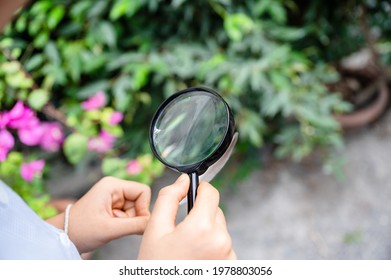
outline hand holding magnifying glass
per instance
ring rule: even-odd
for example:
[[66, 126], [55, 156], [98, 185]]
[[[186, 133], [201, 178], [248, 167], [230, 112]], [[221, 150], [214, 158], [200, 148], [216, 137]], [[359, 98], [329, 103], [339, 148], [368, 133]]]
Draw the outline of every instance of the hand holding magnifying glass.
[[154, 116], [150, 128], [150, 142], [152, 150], [155, 155], [163, 164], [176, 171], [189, 174], [191, 183], [187, 197], [188, 203], [188, 213], [192, 208], [196, 197], [196, 193], [199, 182], [199, 176], [204, 174], [206, 179], [212, 179], [224, 165], [228, 159], [237, 141], [237, 134], [234, 130], [234, 119], [231, 111], [228, 105], [218, 93], [208, 88], [202, 87], [193, 87], [176, 93], [161, 104]]

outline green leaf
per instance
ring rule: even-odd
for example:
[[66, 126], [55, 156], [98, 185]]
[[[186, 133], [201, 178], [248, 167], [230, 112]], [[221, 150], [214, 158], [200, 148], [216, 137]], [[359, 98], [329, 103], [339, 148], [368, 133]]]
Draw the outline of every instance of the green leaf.
[[277, 1], [273, 1], [269, 8], [269, 12], [272, 18], [277, 22], [281, 24], [283, 24], [286, 22], [287, 18], [286, 12], [282, 4]]
[[47, 42], [48, 42], [49, 38], [49, 34], [46, 32], [42, 31], [42, 33], [38, 33], [40, 34], [36, 36], [33, 42], [33, 43], [36, 48], [40, 48], [44, 47]]
[[278, 90], [284, 90], [289, 88], [290, 87], [290, 83], [287, 77], [280, 71], [270, 71], [270, 77], [273, 84]]
[[12, 47], [13, 43], [14, 45], [14, 40], [11, 38], [10, 38], [4, 37], [6, 38], [2, 38], [0, 41], [0, 47], [4, 48], [8, 48]]
[[36, 15], [44, 13], [42, 14], [44, 14], [49, 10], [52, 5], [51, 1], [36, 1], [31, 8], [31, 14]]
[[49, 41], [45, 46], [44, 50], [46, 55], [53, 64], [58, 65], [61, 63], [61, 59], [57, 47], [53, 41]]
[[90, 7], [91, 5], [89, 1], [79, 1], [72, 5], [71, 7], [70, 14], [72, 17], [79, 18], [83, 17], [86, 12]]
[[102, 163], [102, 173], [106, 176], [113, 176], [117, 177], [118, 173], [122, 173], [127, 170], [126, 169], [127, 161], [117, 158], [105, 158]]
[[108, 71], [112, 71], [120, 68], [130, 64], [131, 63], [137, 62], [142, 63], [145, 59], [143, 54], [131, 52], [129, 53], [119, 54], [112, 57], [109, 61], [106, 67]]
[[170, 79], [166, 81], [163, 87], [163, 92], [165, 97], [167, 98], [173, 94], [174, 94], [177, 89], [176, 82], [171, 79]]
[[263, 144], [262, 133], [265, 129], [265, 125], [262, 119], [259, 115], [252, 111], [245, 109], [240, 113], [239, 120], [239, 129], [241, 137], [249, 139], [252, 144], [257, 147], [259, 147]]
[[55, 28], [63, 18], [65, 14], [65, 10], [63, 6], [55, 6], [50, 12], [48, 15], [47, 20], [47, 24], [48, 26], [51, 30]]
[[42, 64], [44, 60], [44, 56], [41, 54], [35, 54], [37, 55], [33, 55], [29, 60], [28, 59], [24, 66], [26, 70], [27, 71], [31, 71], [42, 65]]
[[263, 0], [261, 1], [257, 1], [257, 2], [254, 6], [253, 12], [256, 16], [260, 17], [264, 15], [266, 13], [268, 13], [273, 20], [278, 23], [283, 24], [286, 22], [287, 18], [287, 14], [282, 1], [267, 0]]
[[298, 40], [302, 38], [306, 35], [306, 30], [302, 28], [282, 27], [273, 25], [273, 27], [268, 30], [269, 33], [277, 39], [279, 39], [287, 41], [293, 41]]
[[82, 65], [85, 72], [90, 73], [91, 73], [105, 66], [108, 60], [108, 57], [103, 55], [88, 55], [88, 57], [84, 55], [82, 57]]
[[105, 43], [110, 47], [114, 47], [116, 45], [117, 41], [117, 36], [116, 31], [113, 25], [109, 22], [105, 21], [106, 22], [101, 22], [100, 26], [99, 24], [100, 35], [101, 41]]
[[91, 96], [97, 92], [100, 91], [104, 91], [108, 89], [110, 85], [109, 81], [105, 80], [98, 80], [85, 86], [77, 93], [77, 97], [80, 99], [85, 99]]
[[37, 89], [30, 93], [30, 94], [28, 97], [28, 102], [31, 107], [36, 110], [39, 110], [48, 102], [49, 98], [49, 93], [46, 91], [42, 89]]
[[150, 68], [144, 65], [141, 65], [135, 69], [135, 72], [133, 78], [133, 90], [140, 90], [148, 81], [149, 69]]
[[125, 112], [128, 108], [130, 101], [131, 103], [132, 95], [131, 97], [132, 82], [131, 78], [128, 76], [123, 76], [116, 80], [116, 81], [113, 86], [113, 93], [115, 101], [115, 105], [116, 109], [122, 112]]
[[7, 161], [12, 162], [19, 165], [20, 164], [23, 162], [23, 157], [21, 153], [19, 152], [13, 152], [15, 151], [8, 153]]
[[320, 127], [332, 129], [334, 129], [338, 128], [338, 124], [336, 120], [330, 115], [326, 115], [322, 114], [318, 111], [312, 106], [296, 106], [295, 110], [298, 115], [302, 118], [314, 125]]
[[42, 26], [43, 25], [39, 22], [37, 21], [33, 21], [28, 24], [28, 31], [30, 36], [37, 36], [37, 34], [41, 28]]
[[237, 13], [239, 14], [230, 14], [225, 17], [224, 22], [224, 27], [229, 37], [234, 41], [240, 41], [244, 35], [253, 29], [254, 25], [254, 23], [251, 18], [243, 14]]
[[256, 2], [253, 8], [253, 12], [256, 16], [260, 17], [261, 16], [269, 9], [270, 5], [274, 4], [273, 3], [273, 0], [264, 0], [262, 1], [256, 1]]
[[92, 121], [100, 121], [102, 117], [102, 112], [99, 110], [91, 110], [86, 112], [85, 111], [84, 116], [85, 118]]
[[263, 73], [255, 71], [254, 70], [251, 74], [250, 81], [251, 89], [255, 92], [259, 92], [264, 89], [268, 86], [269, 82]]
[[177, 9], [178, 8], [187, 0], [173, 0], [171, 5], [175, 8]]
[[16, 72], [15, 74], [6, 76], [6, 80], [7, 84], [15, 88], [22, 88], [26, 89], [31, 88], [33, 84], [33, 80], [30, 78], [26, 77], [24, 73], [22, 72]]
[[222, 54], [216, 54], [208, 60], [201, 63], [197, 74], [196, 74], [199, 79], [205, 79], [208, 75], [211, 72], [215, 70], [218, 66], [222, 64], [226, 61], [226, 57]]
[[69, 72], [71, 77], [73, 81], [78, 82], [80, 79], [81, 74], [83, 65], [80, 59], [80, 57], [75, 55], [71, 58], [70, 58], [68, 62], [69, 64]]
[[87, 151], [87, 147], [88, 139], [87, 137], [83, 135], [78, 133], [74, 133], [67, 137], [64, 143], [64, 147], [63, 149], [66, 156], [70, 163], [75, 164], [77, 163], [83, 158]]
[[105, 131], [106, 131], [112, 135], [118, 138], [122, 137], [124, 133], [122, 128], [118, 125], [114, 126], [108, 125], [103, 124], [102, 126], [104, 127]]
[[101, 0], [99, 1], [94, 1], [94, 4], [89, 7], [88, 15], [88, 18], [94, 18], [99, 16], [103, 14], [106, 10], [109, 3], [110, 2], [105, 0]]
[[125, 15], [129, 17], [131, 17], [144, 5], [144, 1], [138, 0], [134, 1], [122, 0], [118, 0], [113, 6], [110, 12], [109, 18], [112, 20], [116, 20], [121, 17]]
[[[54, 82], [63, 85], [65, 85], [67, 81], [67, 79], [65, 69], [60, 65], [48, 64], [43, 67], [43, 71], [45, 74], [47, 79], [51, 79], [53, 83]], [[46, 85], [42, 87], [46, 87], [48, 85]]]
[[112, 20], [116, 20], [122, 16], [126, 14], [128, 7], [129, 3], [131, 3], [131, 1], [123, 0], [119, 1], [117, 1], [113, 6], [110, 12], [109, 18]]
[[138, 94], [138, 98], [142, 103], [146, 105], [150, 105], [152, 100], [152, 99], [149, 93], [145, 92], [142, 92]]
[[20, 33], [25, 31], [27, 24], [27, 17], [26, 15], [22, 15], [17, 19], [16, 24], [16, 26], [15, 27], [18, 32], [20, 32]]
[[10, 61], [12, 62], [5, 62], [2, 64], [1, 65], [1, 69], [7, 74], [13, 74], [19, 71], [20, 69], [20, 65], [19, 63], [15, 61]]

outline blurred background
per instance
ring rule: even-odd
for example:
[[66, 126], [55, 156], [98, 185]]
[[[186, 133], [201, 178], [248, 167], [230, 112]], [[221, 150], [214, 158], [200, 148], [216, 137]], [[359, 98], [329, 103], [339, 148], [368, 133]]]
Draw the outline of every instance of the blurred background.
[[[0, 36], [0, 178], [14, 188], [41, 217], [47, 218], [63, 210], [68, 201], [81, 196], [104, 175], [139, 181], [151, 185], [154, 198], [161, 187], [173, 182], [179, 174], [164, 168], [152, 155], [148, 141], [148, 128], [154, 112], [162, 101], [179, 90], [196, 85], [205, 85], [218, 91], [232, 108], [240, 136], [235, 152], [227, 165], [212, 183], [221, 191], [221, 202], [238, 257], [244, 259], [391, 259], [391, 170], [391, 116], [388, 112], [391, 50], [391, 5], [389, 1], [361, 0], [338, 1], [272, 0], [204, 0], [200, 1], [178, 0], [135, 1], [119, 0], [38, 0], [29, 2], [18, 12]], [[91, 256], [96, 259], [136, 259], [140, 237], [127, 237], [111, 242]], [[186, 209], [181, 209], [178, 220], [184, 218]]]

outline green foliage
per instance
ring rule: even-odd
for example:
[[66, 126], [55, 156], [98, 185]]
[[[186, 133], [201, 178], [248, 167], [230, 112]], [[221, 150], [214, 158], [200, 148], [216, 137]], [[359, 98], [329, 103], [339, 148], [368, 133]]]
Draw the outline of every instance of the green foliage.
[[30, 106], [32, 108], [36, 110], [41, 110], [44, 105], [49, 101], [49, 93], [46, 91], [41, 89], [37, 89], [30, 92], [30, 93], [28, 97], [28, 103]]
[[77, 163], [84, 157], [87, 152], [87, 146], [88, 138], [84, 135], [76, 133], [74, 133], [66, 138], [64, 145], [64, 152], [68, 159], [72, 164], [76, 164]]
[[116, 157], [110, 158], [106, 158], [103, 160], [102, 169], [104, 175], [111, 176], [126, 180], [132, 180], [145, 183], [149, 183], [163, 172], [164, 166], [158, 161], [153, 159], [152, 154], [146, 154], [138, 157], [136, 160], [140, 165], [142, 170], [137, 174], [130, 175], [126, 170], [129, 161], [128, 160]]
[[43, 218], [48, 218], [56, 214], [56, 210], [48, 204], [49, 200], [49, 195], [45, 194], [43, 187], [42, 176], [35, 176], [33, 182], [27, 182], [21, 177], [20, 172], [20, 168], [23, 161], [23, 157], [21, 153], [17, 152], [11, 152], [8, 156], [7, 161], [0, 163], [0, 178], [5, 181], [5, 183], [12, 187], [26, 202], [35, 212]]
[[[356, 0], [342, 1], [335, 0], [325, 1], [318, 0], [310, 1], [294, 0], [300, 9], [294, 15], [291, 20], [297, 24], [305, 27], [308, 32], [307, 36], [297, 44], [302, 48], [311, 48], [315, 59], [319, 57], [324, 60], [335, 62], [344, 57], [363, 48], [368, 47], [367, 35], [375, 40], [382, 41], [389, 41], [391, 33], [391, 19], [390, 15], [391, 5], [389, 1]], [[366, 31], [365, 24], [369, 27]]]
[[[130, 178], [125, 172], [126, 157], [145, 161], [142, 174], [134, 178], [148, 183], [161, 172], [161, 166], [151, 157], [147, 137], [149, 123], [157, 107], [166, 97], [183, 88], [202, 84], [213, 88], [220, 92], [234, 110], [237, 126], [240, 133], [240, 145], [244, 154], [267, 143], [277, 144], [276, 155], [300, 160], [317, 148], [334, 149], [342, 145], [340, 129], [333, 117], [334, 112], [346, 111], [348, 107], [336, 93], [329, 92], [325, 84], [338, 78], [333, 68], [319, 59], [311, 60], [306, 48], [299, 48], [297, 42], [310, 34], [308, 28], [289, 25], [290, 16], [299, 10], [293, 1], [255, 0], [246, 1], [224, 0], [193, 1], [187, 0], [160, 1], [90, 0], [37, 0], [22, 10], [14, 22], [7, 27], [0, 43], [4, 57], [0, 59], [0, 103], [4, 105], [10, 104], [9, 96], [26, 101], [39, 111], [49, 99], [66, 117], [66, 123], [72, 132], [65, 142], [64, 153], [71, 164], [83, 164], [86, 154], [87, 138], [96, 137], [102, 127], [117, 136], [116, 149], [103, 159], [102, 168], [104, 174]], [[79, 103], [99, 91], [104, 91], [109, 100], [106, 109], [84, 113]], [[120, 127], [108, 126], [108, 110], [117, 110], [124, 113], [124, 121]]]

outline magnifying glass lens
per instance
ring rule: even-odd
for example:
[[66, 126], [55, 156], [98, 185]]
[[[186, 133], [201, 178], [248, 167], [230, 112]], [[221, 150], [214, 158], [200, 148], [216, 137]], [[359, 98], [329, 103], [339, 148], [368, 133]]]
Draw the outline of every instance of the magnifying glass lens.
[[229, 113], [227, 108], [223, 101], [218, 97], [205, 91], [194, 91], [179, 96], [166, 105], [160, 113], [155, 123], [153, 130], [153, 141], [156, 151], [163, 160], [170, 165], [180, 167], [196, 164], [203, 161], [212, 155], [221, 144], [225, 137], [229, 126]]
[[188, 212], [192, 209], [195, 199], [200, 175], [205, 174], [208, 168], [224, 155], [231, 143], [234, 133], [234, 120], [228, 105], [219, 94], [212, 90], [202, 87], [195, 87], [178, 92], [161, 104], [151, 122], [149, 138], [152, 150], [156, 157], [167, 166], [177, 171], [189, 174], [190, 178], [190, 185], [188, 193]]

